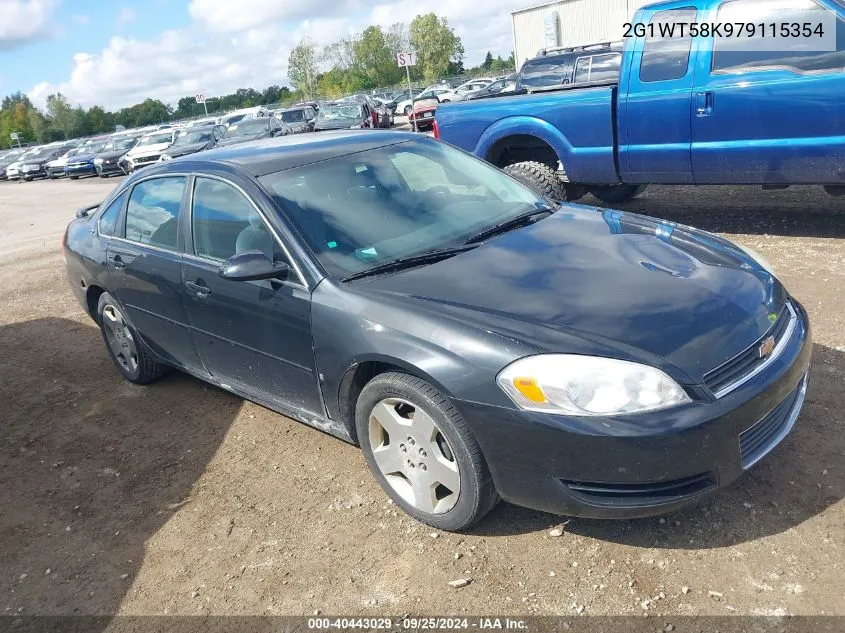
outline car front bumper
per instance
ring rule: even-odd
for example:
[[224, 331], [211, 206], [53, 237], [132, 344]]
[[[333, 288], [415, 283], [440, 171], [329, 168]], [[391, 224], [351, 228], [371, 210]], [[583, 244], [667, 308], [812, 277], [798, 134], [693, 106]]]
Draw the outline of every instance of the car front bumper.
[[26, 171], [20, 170], [20, 177], [24, 179], [29, 179], [46, 177], [47, 173], [46, 168], [42, 167], [40, 169]]
[[100, 175], [116, 174], [120, 174], [124, 173], [122, 168], [119, 165], [117, 160], [113, 161], [105, 162], [95, 165], [96, 172]]
[[502, 499], [517, 505], [558, 514], [592, 518], [636, 518], [665, 513], [686, 506], [731, 483], [776, 447], [791, 431], [805, 398], [812, 351], [812, 339], [806, 312], [794, 301], [799, 323], [783, 352], [762, 372], [721, 399], [689, 404], [658, 412], [617, 418], [556, 416], [457, 400], [456, 404], [477, 437]]
[[65, 169], [65, 173], [70, 176], [75, 176], [90, 175], [95, 173], [95, 169], [93, 163], [88, 163], [81, 165], [68, 165]]

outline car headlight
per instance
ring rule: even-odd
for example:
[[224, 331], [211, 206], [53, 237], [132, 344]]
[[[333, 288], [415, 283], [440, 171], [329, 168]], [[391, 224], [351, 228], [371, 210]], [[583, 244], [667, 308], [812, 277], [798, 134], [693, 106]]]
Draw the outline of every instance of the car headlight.
[[562, 354], [549, 354], [523, 358], [507, 366], [497, 377], [498, 384], [518, 407], [526, 410], [573, 416], [602, 416], [632, 414], [668, 408], [691, 401], [688, 395], [673, 379], [657, 368], [632, 362], [609, 358]]
[[103, 163], [103, 159], [101, 158], [97, 158], [94, 160], [94, 164], [98, 166], [102, 165]]
[[775, 269], [771, 263], [767, 259], [752, 248], [743, 246], [739, 244], [734, 243], [734, 245], [744, 252], [770, 274], [775, 277], [777, 276]]

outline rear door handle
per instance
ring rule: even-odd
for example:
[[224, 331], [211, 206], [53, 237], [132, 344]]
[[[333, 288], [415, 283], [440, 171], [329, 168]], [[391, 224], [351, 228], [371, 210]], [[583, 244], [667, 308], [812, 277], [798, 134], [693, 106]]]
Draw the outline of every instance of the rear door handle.
[[696, 114], [700, 117], [710, 116], [713, 112], [714, 102], [714, 93], [711, 91], [705, 91], [696, 93]]
[[116, 255], [111, 258], [111, 262], [114, 267], [118, 269], [122, 269], [126, 267], [126, 264], [122, 260], [121, 255]]
[[191, 281], [185, 282], [185, 286], [199, 297], [202, 298], [206, 297], [211, 294], [211, 290], [204, 284]]

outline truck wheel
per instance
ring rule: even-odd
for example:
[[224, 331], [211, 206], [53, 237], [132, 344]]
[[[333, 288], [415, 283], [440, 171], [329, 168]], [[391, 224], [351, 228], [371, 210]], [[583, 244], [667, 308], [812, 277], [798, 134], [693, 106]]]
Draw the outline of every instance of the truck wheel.
[[565, 201], [569, 199], [565, 185], [555, 171], [547, 165], [536, 161], [525, 161], [511, 164], [503, 168], [504, 172], [541, 195], [555, 202]]
[[647, 185], [612, 185], [610, 186], [603, 186], [590, 189], [590, 193], [600, 200], [607, 203], [620, 203], [625, 202], [639, 195], [646, 190]]

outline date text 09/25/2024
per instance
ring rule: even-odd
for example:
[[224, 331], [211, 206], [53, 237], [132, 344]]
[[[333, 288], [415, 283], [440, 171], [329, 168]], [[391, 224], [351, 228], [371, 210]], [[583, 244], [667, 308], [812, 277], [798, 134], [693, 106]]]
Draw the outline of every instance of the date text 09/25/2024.
[[336, 630], [357, 629], [366, 630], [379, 629], [390, 630], [396, 628], [403, 630], [429, 630], [433, 631], [460, 630], [528, 630], [528, 625], [525, 620], [517, 618], [480, 617], [476, 618], [458, 617], [405, 617], [400, 619], [373, 617], [358, 618], [354, 617], [315, 617], [308, 619], [308, 629], [315, 630]]

